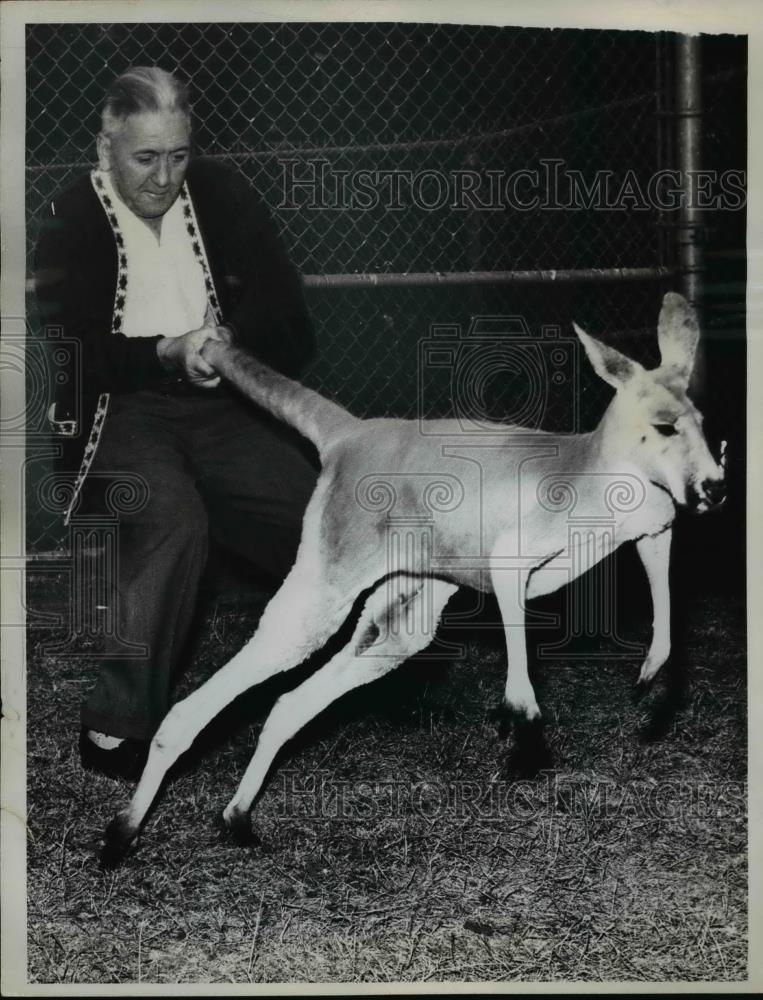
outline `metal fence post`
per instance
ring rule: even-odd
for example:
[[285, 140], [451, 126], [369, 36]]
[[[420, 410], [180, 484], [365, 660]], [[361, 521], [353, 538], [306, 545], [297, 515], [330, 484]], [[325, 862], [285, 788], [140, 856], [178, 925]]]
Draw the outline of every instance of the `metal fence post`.
[[683, 197], [678, 235], [678, 251], [683, 291], [688, 300], [699, 310], [701, 302], [703, 257], [701, 213], [697, 203], [696, 178], [701, 165], [702, 115], [701, 90], [701, 53], [699, 36], [681, 35], [677, 43], [676, 92], [677, 149], [683, 189]]

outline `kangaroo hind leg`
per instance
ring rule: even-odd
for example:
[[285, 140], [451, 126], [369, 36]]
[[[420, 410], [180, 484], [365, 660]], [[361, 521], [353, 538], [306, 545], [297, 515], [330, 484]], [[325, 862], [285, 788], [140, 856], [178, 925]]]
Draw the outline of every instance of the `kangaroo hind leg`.
[[268, 604], [255, 634], [233, 658], [192, 694], [172, 707], [153, 739], [141, 779], [128, 806], [117, 814], [107, 829], [101, 859], [102, 867], [112, 867], [119, 863], [137, 834], [169, 768], [190, 745], [203, 728], [240, 694], [277, 673], [296, 667], [326, 642], [342, 623], [351, 605], [312, 573], [306, 573], [299, 560], [281, 587]]
[[457, 586], [429, 578], [423, 581], [411, 581], [411, 587], [391, 603], [386, 585], [381, 585], [367, 600], [351, 641], [324, 666], [295, 689], [278, 700], [265, 723], [254, 755], [234, 796], [224, 811], [223, 820], [239, 842], [245, 843], [251, 840], [250, 809], [278, 752], [301, 728], [342, 695], [390, 672], [404, 661], [429, 645], [444, 608]]

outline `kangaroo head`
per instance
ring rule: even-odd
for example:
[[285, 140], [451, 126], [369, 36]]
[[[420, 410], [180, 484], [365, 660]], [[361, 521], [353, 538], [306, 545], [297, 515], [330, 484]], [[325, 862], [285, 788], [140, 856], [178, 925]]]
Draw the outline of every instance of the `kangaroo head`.
[[602, 446], [607, 460], [632, 462], [652, 482], [669, 492], [676, 503], [700, 513], [722, 503], [725, 498], [724, 470], [725, 458], [722, 452], [719, 464], [712, 456], [702, 431], [702, 416], [686, 395], [699, 335], [696, 314], [683, 297], [675, 293], [666, 293], [658, 320], [658, 340], [661, 356], [661, 366], [648, 370], [615, 349], [600, 342], [573, 324], [596, 373], [617, 391], [601, 422]]

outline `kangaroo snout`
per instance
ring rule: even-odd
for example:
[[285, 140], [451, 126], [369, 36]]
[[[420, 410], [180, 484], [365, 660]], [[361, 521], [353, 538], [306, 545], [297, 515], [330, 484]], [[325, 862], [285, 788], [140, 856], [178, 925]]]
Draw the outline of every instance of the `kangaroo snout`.
[[718, 508], [725, 502], [727, 493], [725, 477], [727, 441], [721, 441], [720, 452], [717, 463], [711, 458], [712, 470], [707, 467], [703, 470], [707, 473], [697, 484], [697, 480], [690, 484], [687, 490], [687, 504], [693, 512], [699, 513]]
[[702, 490], [710, 506], [717, 506], [723, 503], [726, 497], [726, 484], [724, 478], [718, 479], [706, 479], [702, 484]]
[[722, 506], [726, 498], [726, 485], [725, 480], [722, 476], [718, 478], [708, 478], [702, 481], [699, 487], [692, 485], [688, 491], [688, 505], [693, 512], [700, 513]]

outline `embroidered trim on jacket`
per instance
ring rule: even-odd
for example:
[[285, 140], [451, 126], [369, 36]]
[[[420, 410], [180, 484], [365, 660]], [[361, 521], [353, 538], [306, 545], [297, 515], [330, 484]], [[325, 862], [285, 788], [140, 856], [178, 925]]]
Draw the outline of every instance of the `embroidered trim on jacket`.
[[208, 301], [213, 313], [216, 325], [222, 324], [222, 314], [208, 261], [206, 256], [206, 252], [192, 201], [185, 181], [179, 195], [182, 205], [183, 217], [187, 233], [191, 239], [193, 254], [202, 268]]
[[[124, 240], [119, 228], [117, 218], [102, 179], [96, 171], [91, 171], [91, 180], [96, 193], [106, 214], [114, 235], [117, 249], [118, 271], [114, 307], [112, 316], [111, 333], [121, 330], [127, 286], [127, 260], [124, 248]], [[64, 516], [64, 524], [69, 525], [72, 512], [93, 462], [100, 440], [110, 399], [110, 393], [99, 393], [95, 413], [74, 486], [72, 496]]]

